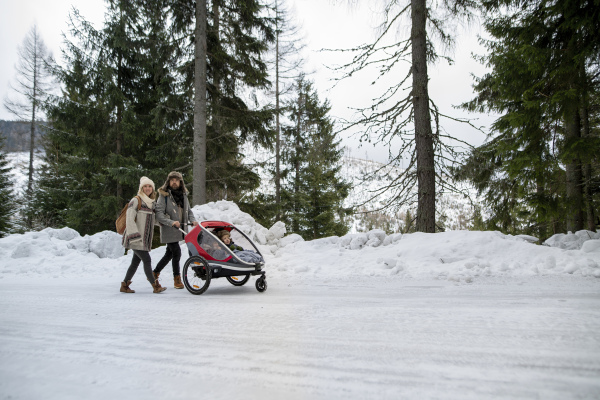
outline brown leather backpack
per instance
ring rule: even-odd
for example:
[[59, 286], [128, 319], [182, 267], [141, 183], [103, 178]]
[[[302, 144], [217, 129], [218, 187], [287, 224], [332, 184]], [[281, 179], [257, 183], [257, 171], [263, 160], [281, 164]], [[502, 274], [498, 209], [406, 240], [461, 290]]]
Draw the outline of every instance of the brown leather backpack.
[[[122, 234], [123, 234], [126, 228], [126, 215], [129, 204], [129, 201], [123, 208], [118, 217], [116, 220], [116, 229], [117, 233]], [[137, 210], [139, 211], [141, 207], [141, 199], [139, 196], [135, 196], [138, 200]]]

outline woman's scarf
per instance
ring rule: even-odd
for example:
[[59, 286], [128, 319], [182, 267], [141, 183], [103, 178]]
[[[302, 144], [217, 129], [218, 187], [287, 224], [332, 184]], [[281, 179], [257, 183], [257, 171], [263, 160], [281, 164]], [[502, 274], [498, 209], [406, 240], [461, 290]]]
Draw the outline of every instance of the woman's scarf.
[[155, 201], [156, 200], [152, 199], [146, 195], [143, 191], [139, 191], [138, 195], [146, 205], [148, 208], [153, 209], [153, 205]]

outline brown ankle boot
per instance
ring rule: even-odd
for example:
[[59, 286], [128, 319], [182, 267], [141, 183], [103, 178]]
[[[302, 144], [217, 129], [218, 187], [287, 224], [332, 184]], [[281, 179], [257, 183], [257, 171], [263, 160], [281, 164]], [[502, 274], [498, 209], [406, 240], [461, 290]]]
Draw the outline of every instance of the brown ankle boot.
[[183, 283], [182, 285], [181, 277], [180, 275], [176, 275], [175, 277], [174, 275], [174, 287], [177, 289], [183, 289], [184, 287]]
[[122, 281], [124, 282], [121, 282], [120, 292], [129, 293], [135, 293], [135, 291], [129, 288], [129, 285], [133, 282], [131, 281], [126, 281], [128, 282]]
[[153, 277], [154, 275], [155, 280], [159, 280], [158, 279], [160, 275], [160, 273], [153, 272]]
[[158, 281], [157, 279], [154, 284], [152, 284], [153, 289], [154, 287], [153, 293], [159, 293], [166, 290], [167, 289], [166, 287], [162, 287]]

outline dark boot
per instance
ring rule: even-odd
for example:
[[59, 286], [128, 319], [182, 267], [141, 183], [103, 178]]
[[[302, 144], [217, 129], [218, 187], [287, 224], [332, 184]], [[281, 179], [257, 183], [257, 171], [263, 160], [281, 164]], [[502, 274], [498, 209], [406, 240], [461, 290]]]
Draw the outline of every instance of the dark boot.
[[183, 289], [184, 287], [183, 283], [182, 285], [181, 277], [180, 275], [176, 275], [175, 277], [174, 275], [174, 287], [177, 289]]
[[135, 293], [135, 291], [129, 288], [129, 285], [133, 282], [131, 281], [122, 281], [121, 284], [120, 292], [127, 293]]
[[155, 280], [155, 282], [156, 283], [152, 284], [153, 290], [154, 288], [153, 293], [161, 293], [161, 292], [166, 290], [167, 289], [166, 287], [162, 287], [158, 281], [159, 280]]

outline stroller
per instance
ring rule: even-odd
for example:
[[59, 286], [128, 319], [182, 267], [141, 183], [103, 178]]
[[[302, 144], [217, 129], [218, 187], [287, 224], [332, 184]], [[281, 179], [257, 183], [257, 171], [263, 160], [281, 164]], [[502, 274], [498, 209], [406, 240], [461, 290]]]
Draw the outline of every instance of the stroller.
[[[262, 269], [264, 265], [264, 258], [252, 241], [232, 224], [224, 221], [202, 221], [185, 235], [185, 242], [191, 255], [185, 263], [183, 269], [182, 280], [187, 290], [192, 294], [199, 295], [205, 292], [208, 288], [212, 279], [224, 277], [234, 286], [242, 286], [247, 283], [251, 276], [261, 275], [255, 282], [256, 289], [260, 292], [264, 292], [267, 288], [265, 273]], [[217, 232], [224, 229], [229, 231], [232, 239], [236, 244], [241, 246], [246, 250], [254, 250], [262, 261], [252, 263], [244, 261], [233, 252], [216, 236]]]

